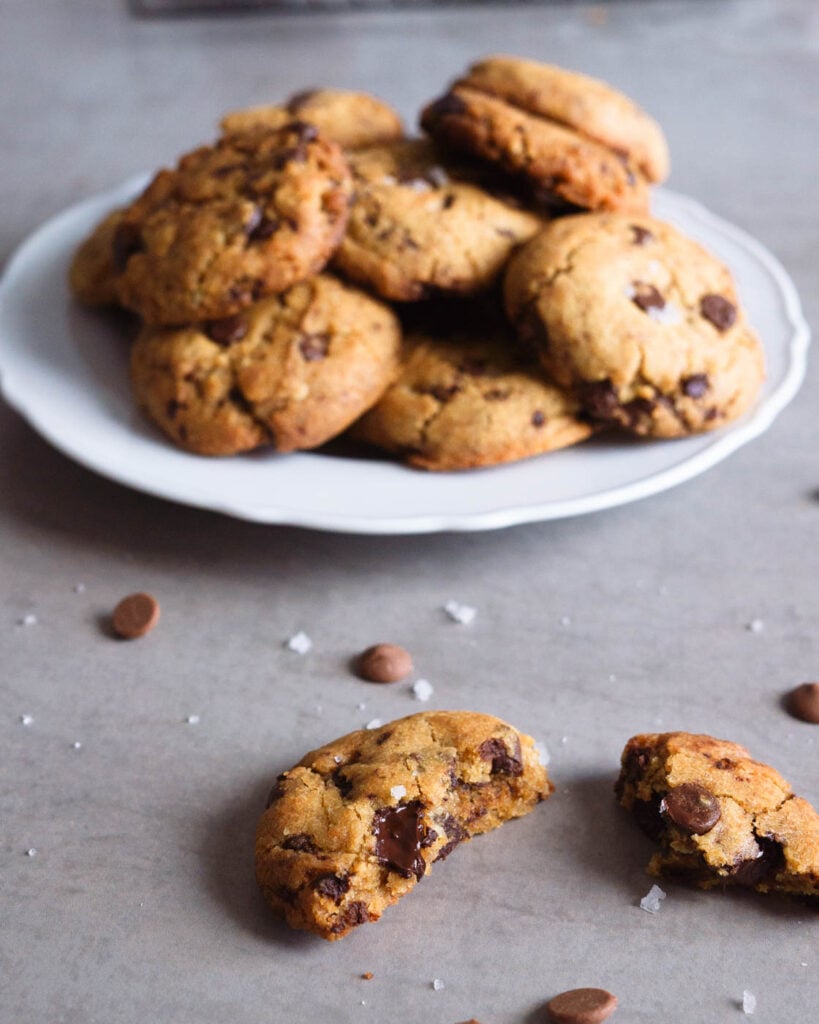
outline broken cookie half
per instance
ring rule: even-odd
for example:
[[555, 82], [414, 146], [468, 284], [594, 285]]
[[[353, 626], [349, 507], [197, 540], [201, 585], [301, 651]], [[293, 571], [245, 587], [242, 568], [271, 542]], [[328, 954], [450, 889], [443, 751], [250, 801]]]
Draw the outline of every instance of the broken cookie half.
[[332, 941], [345, 935], [355, 926], [379, 919], [383, 910], [417, 885], [437, 860], [443, 860], [459, 843], [530, 811], [554, 790], [532, 740], [497, 718], [475, 712], [422, 712], [376, 728], [356, 731], [306, 755], [295, 767], [279, 776], [258, 826], [255, 853], [257, 880], [268, 902], [292, 927], [308, 930]]
[[690, 882], [704, 889], [735, 884], [760, 891], [803, 896], [815, 901], [819, 896], [819, 814], [807, 801], [794, 795], [788, 783], [773, 768], [752, 759], [745, 747], [705, 735], [675, 732], [633, 736], [623, 751], [621, 772], [614, 789], [622, 806], [630, 811], [642, 829], [661, 846], [648, 864], [651, 875]]

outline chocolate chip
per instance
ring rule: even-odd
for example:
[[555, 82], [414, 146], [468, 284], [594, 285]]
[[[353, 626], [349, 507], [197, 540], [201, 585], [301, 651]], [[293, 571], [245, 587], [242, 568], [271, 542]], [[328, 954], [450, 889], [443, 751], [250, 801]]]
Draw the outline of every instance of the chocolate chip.
[[486, 361], [468, 357], [462, 361], [458, 367], [461, 372], [473, 376], [483, 376], [486, 372]]
[[318, 129], [311, 123], [297, 119], [286, 126], [288, 130], [296, 134], [300, 143], [308, 143], [314, 141], [319, 135]]
[[358, 674], [367, 681], [382, 683], [395, 682], [405, 678], [412, 670], [413, 666], [412, 659], [408, 651], [398, 645], [387, 643], [381, 643], [368, 648], [358, 657], [357, 668]]
[[709, 377], [705, 374], [694, 374], [682, 379], [682, 391], [686, 396], [694, 398], [700, 398], [704, 396], [709, 387]]
[[249, 326], [247, 320], [240, 313], [232, 316], [210, 321], [205, 325], [205, 332], [209, 338], [219, 344], [226, 346], [240, 340], [246, 336]]
[[338, 904], [345, 893], [349, 891], [351, 883], [348, 876], [340, 877], [335, 875], [330, 874], [319, 877], [313, 884], [313, 887], [318, 894], [331, 899]]
[[329, 349], [330, 339], [330, 335], [326, 332], [320, 333], [306, 334], [302, 335], [299, 341], [299, 349], [303, 358], [307, 361], [317, 361], [325, 358]]
[[546, 1008], [549, 1019], [554, 1024], [601, 1024], [616, 1010], [618, 1000], [611, 992], [597, 988], [579, 988], [564, 992], [556, 996], [547, 1003]]
[[282, 797], [284, 793], [284, 782], [287, 777], [287, 773], [283, 773], [278, 776], [276, 781], [269, 793], [265, 804], [265, 808], [270, 807], [274, 802]]
[[632, 242], [636, 245], [642, 246], [654, 240], [654, 236], [651, 231], [639, 225], [633, 224], [629, 226], [633, 234]]
[[648, 800], [635, 800], [632, 809], [632, 813], [636, 823], [647, 836], [655, 841], [659, 840], [665, 830], [663, 821], [660, 812], [661, 798], [657, 795]]
[[515, 750], [513, 754], [509, 754], [502, 740], [498, 738], [491, 738], [483, 742], [479, 748], [479, 755], [483, 759], [491, 762], [490, 774], [506, 774], [516, 776], [522, 775], [523, 769], [521, 754], [520, 743], [516, 736], [515, 741]]
[[646, 282], [638, 281], [632, 281], [633, 296], [631, 294], [631, 301], [639, 308], [645, 312], [652, 308], [663, 309], [665, 306], [665, 300], [656, 287]]
[[627, 417], [628, 423], [631, 428], [636, 428], [642, 419], [650, 418], [657, 405], [656, 401], [646, 398], [638, 397], [623, 405], [623, 411]]
[[179, 411], [187, 407], [185, 403], [178, 401], [177, 399], [171, 398], [166, 405], [166, 414], [168, 418], [173, 419], [177, 415]]
[[714, 768], [721, 770], [731, 770], [735, 766], [735, 762], [728, 758], [722, 758], [717, 760], [714, 764]]
[[702, 317], [710, 321], [719, 332], [725, 332], [736, 322], [737, 310], [735, 305], [721, 295], [711, 293], [703, 296], [700, 301], [700, 312]]
[[318, 89], [310, 89], [295, 93], [288, 100], [286, 106], [287, 111], [292, 114], [296, 114], [304, 106], [317, 94]]
[[120, 223], [115, 231], [112, 242], [112, 260], [115, 270], [120, 273], [125, 270], [128, 262], [133, 255], [144, 250], [144, 241], [137, 225], [129, 223]]
[[159, 602], [151, 595], [146, 593], [134, 593], [122, 599], [115, 608], [112, 617], [112, 626], [115, 633], [123, 639], [135, 639], [143, 636], [155, 627], [159, 620], [160, 614]]
[[341, 796], [345, 798], [350, 795], [353, 788], [353, 783], [343, 775], [341, 768], [337, 768], [330, 776], [332, 782], [340, 792]]
[[501, 401], [505, 400], [509, 397], [510, 393], [508, 390], [500, 388], [492, 388], [482, 394], [485, 401]]
[[415, 876], [419, 881], [425, 871], [425, 862], [420, 853], [421, 843], [424, 837], [423, 810], [420, 802], [416, 800], [396, 807], [388, 807], [375, 814], [373, 824], [373, 831], [375, 838], [375, 855], [380, 862], [406, 878]]
[[805, 682], [788, 693], [786, 700], [786, 707], [790, 714], [803, 721], [819, 725], [819, 682]]
[[[435, 859], [436, 862], [445, 860], [449, 855], [460, 843], [469, 838], [469, 834], [452, 815], [445, 815], [441, 820], [440, 824], [448, 840], [448, 841], [438, 852]], [[430, 829], [430, 834], [434, 831]]]
[[546, 420], [545, 414], [540, 410], [535, 410], [531, 417], [531, 422], [534, 427], [540, 428], [545, 424]]
[[343, 932], [352, 927], [355, 927], [369, 921], [370, 917], [366, 904], [361, 901], [354, 901], [348, 905], [333, 925], [330, 930], [334, 935]]
[[467, 104], [459, 97], [452, 93], [448, 93], [436, 101], [427, 108], [426, 116], [434, 120], [443, 117], [464, 114], [468, 109]]
[[305, 833], [298, 833], [287, 836], [282, 843], [282, 848], [289, 850], [300, 852], [316, 853], [317, 849], [312, 839], [312, 837]]
[[710, 831], [721, 818], [721, 810], [718, 798], [703, 786], [697, 783], [684, 783], [669, 791], [660, 803], [660, 812], [666, 814], [678, 827], [691, 834], [702, 835]]
[[580, 400], [588, 414], [595, 419], [606, 420], [614, 419], [620, 408], [620, 404], [616, 390], [609, 379], [598, 381], [582, 381], [578, 387], [578, 393]]
[[444, 198], [442, 202], [442, 209], [445, 210], [450, 209], [455, 203], [457, 198], [453, 193], [448, 193]]
[[784, 855], [782, 847], [773, 837], [756, 837], [761, 854], [756, 858], [742, 861], [733, 869], [732, 878], [740, 885], [752, 887], [757, 885], [765, 879], [779, 871], [784, 863]]
[[435, 385], [424, 390], [422, 393], [431, 395], [438, 401], [445, 404], [461, 390], [458, 385], [453, 384], [448, 386], [442, 385]]

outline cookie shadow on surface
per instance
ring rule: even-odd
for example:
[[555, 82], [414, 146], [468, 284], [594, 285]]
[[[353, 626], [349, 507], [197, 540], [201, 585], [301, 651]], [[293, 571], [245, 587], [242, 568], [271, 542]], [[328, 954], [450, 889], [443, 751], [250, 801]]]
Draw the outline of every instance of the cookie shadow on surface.
[[200, 851], [204, 882], [207, 894], [238, 927], [263, 941], [293, 946], [312, 946], [321, 941], [314, 936], [291, 929], [267, 906], [255, 880], [253, 856], [256, 827], [270, 789], [270, 778], [266, 775], [263, 780], [253, 779], [241, 791], [247, 795], [242, 799], [232, 801], [207, 817], [204, 842]]

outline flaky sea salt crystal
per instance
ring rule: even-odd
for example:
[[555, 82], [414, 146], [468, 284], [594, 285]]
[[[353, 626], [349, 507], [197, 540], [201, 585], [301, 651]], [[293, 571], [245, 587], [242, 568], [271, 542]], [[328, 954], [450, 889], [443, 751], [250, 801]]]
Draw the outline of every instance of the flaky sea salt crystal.
[[311, 650], [313, 645], [312, 641], [308, 635], [301, 630], [287, 640], [285, 646], [290, 650], [298, 654], [305, 654]]
[[33, 857], [37, 855], [37, 851], [34, 847], [30, 848], [25, 851], [25, 855], [29, 857]]
[[755, 1012], [757, 1000], [753, 993], [748, 990], [744, 990], [742, 996], [742, 1011], [747, 1015], [753, 1015]]
[[380, 728], [383, 724], [382, 720], [378, 718], [374, 718], [369, 721], [365, 724], [365, 729], [372, 730]]
[[186, 719], [186, 723], [192, 725], [200, 723], [200, 716], [197, 714], [189, 714]]
[[27, 627], [37, 624], [37, 616], [31, 613], [28, 613], [18, 620], [18, 625]]
[[427, 680], [422, 678], [417, 680], [412, 686], [412, 692], [415, 699], [424, 702], [428, 701], [434, 692], [432, 684]]
[[651, 889], [640, 901], [640, 908], [649, 913], [654, 914], [658, 913], [660, 909], [662, 901], [666, 899], [666, 892], [656, 885], [652, 885]]
[[72, 744], [73, 749], [77, 750], [81, 749], [83, 745], [81, 741], [74, 741]]
[[398, 800], [406, 796], [407, 791], [405, 786], [400, 784], [395, 786], [391, 787], [390, 792], [391, 796], [394, 800]]
[[78, 594], [84, 593], [86, 589], [85, 583], [78, 583], [73, 586], [73, 591]]
[[681, 310], [671, 302], [667, 302], [663, 307], [650, 306], [647, 311], [649, 318], [658, 323], [669, 325], [674, 325], [680, 323], [683, 318]]
[[758, 618], [755, 618], [746, 625], [746, 629], [750, 632], [757, 634], [762, 632], [764, 629], [764, 621]]
[[543, 742], [535, 741], [534, 748], [539, 760], [540, 764], [545, 767], [550, 763], [550, 756], [547, 747]]
[[432, 982], [432, 988], [436, 991], [440, 991], [445, 988], [445, 984], [443, 980], [439, 978], [435, 978]]
[[20, 717], [20, 722], [22, 725], [27, 727], [32, 725], [34, 721], [33, 715], [28, 714], [22, 714]]
[[570, 626], [572, 621], [570, 616], [565, 615], [560, 618], [560, 625], [565, 628]]
[[470, 625], [474, 620], [477, 613], [477, 609], [452, 599], [446, 602], [444, 606], [444, 611], [451, 620], [464, 625]]

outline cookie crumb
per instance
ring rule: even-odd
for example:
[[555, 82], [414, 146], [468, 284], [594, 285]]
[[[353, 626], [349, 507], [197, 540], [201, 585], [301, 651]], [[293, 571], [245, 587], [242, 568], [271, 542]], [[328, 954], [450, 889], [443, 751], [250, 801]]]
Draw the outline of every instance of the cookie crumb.
[[412, 692], [415, 699], [426, 703], [434, 693], [434, 689], [428, 680], [422, 678], [417, 680], [412, 686]]
[[477, 609], [473, 607], [459, 602], [453, 599], [446, 602], [444, 606], [444, 611], [451, 620], [460, 624], [467, 625], [471, 624], [474, 620], [477, 614]]
[[361, 976], [362, 980], [372, 980], [374, 976], [373, 972], [368, 971], [363, 973], [362, 974]]
[[743, 1013], [747, 1015], [754, 1015], [756, 1008], [757, 1000], [753, 993], [748, 990], [744, 990], [742, 996], [742, 1004], [741, 1004]]
[[293, 635], [285, 642], [285, 646], [290, 650], [301, 655], [305, 654], [311, 650], [313, 646], [312, 640], [305, 632], [300, 631]]
[[378, 729], [383, 725], [383, 721], [378, 718], [374, 718], [369, 721], [365, 724], [365, 729], [370, 730]]
[[651, 889], [640, 901], [639, 905], [641, 909], [649, 913], [654, 914], [658, 913], [660, 909], [662, 901], [666, 899], [667, 893], [656, 885], [652, 885]]
[[445, 988], [445, 984], [443, 980], [439, 978], [435, 978], [432, 982], [432, 988], [436, 991], [440, 991]]
[[19, 719], [21, 724], [26, 727], [28, 727], [32, 725], [34, 721], [34, 717], [29, 714], [22, 714]]
[[746, 624], [746, 629], [750, 632], [757, 634], [761, 633], [765, 627], [764, 620], [757, 618], [755, 618]]
[[405, 785], [398, 785], [391, 787], [390, 792], [391, 796], [394, 800], [398, 800], [406, 796], [407, 792]]
[[114, 631], [120, 638], [129, 640], [139, 638], [145, 635], [155, 627], [159, 620], [160, 614], [160, 607], [158, 602], [151, 594], [140, 592], [126, 596], [118, 603], [113, 612], [111, 622]]

